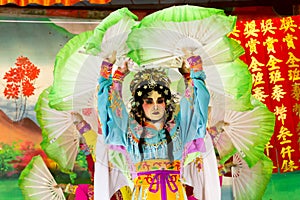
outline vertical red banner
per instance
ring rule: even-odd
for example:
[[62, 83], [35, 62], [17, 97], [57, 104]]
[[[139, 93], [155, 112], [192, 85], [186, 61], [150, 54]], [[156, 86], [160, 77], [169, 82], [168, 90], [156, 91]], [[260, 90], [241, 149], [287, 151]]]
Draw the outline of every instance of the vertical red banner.
[[300, 49], [300, 36], [299, 32], [300, 24], [300, 16], [295, 16], [291, 17], [263, 19], [261, 20], [238, 21], [235, 30], [228, 36], [238, 41], [245, 48], [245, 54], [240, 58], [247, 64], [252, 76], [252, 95], [267, 105], [270, 110], [276, 115], [276, 122], [274, 134], [270, 141], [265, 148], [265, 154], [272, 159], [274, 167], [273, 172], [288, 172], [300, 170], [299, 142], [300, 122], [299, 124], [300, 112], [300, 75], [299, 71], [300, 59], [300, 51], [296, 51], [297, 48]]

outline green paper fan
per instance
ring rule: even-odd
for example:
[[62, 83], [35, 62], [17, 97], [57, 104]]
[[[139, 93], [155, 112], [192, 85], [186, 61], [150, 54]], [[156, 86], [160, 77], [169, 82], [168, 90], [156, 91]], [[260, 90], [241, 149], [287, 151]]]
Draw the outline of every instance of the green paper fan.
[[98, 55], [100, 54], [102, 58], [105, 58], [112, 53], [113, 49], [117, 51], [117, 57], [128, 52], [125, 51], [125, 42], [129, 33], [131, 29], [135, 24], [138, 17], [126, 8], [121, 8], [109, 14], [104, 20], [100, 22], [98, 26], [95, 28], [93, 36], [89, 38], [85, 45], [86, 52], [93, 55]]
[[79, 144], [79, 140], [80, 136], [73, 123], [71, 111], [58, 111], [49, 107], [48, 104], [49, 103], [48, 99], [49, 91], [51, 86], [43, 91], [40, 95], [35, 108], [36, 116], [42, 130], [43, 140], [41, 144], [42, 149], [44, 150], [48, 157], [55, 161], [58, 165], [61, 170], [66, 173], [71, 173], [73, 169], [76, 159], [78, 152]]
[[83, 46], [88, 39], [93, 35], [93, 32], [84, 32], [78, 35], [73, 38], [61, 49], [57, 55], [54, 70], [54, 78], [52, 87], [49, 96], [49, 103], [50, 107], [55, 109], [64, 111], [71, 110], [78, 110], [82, 108], [89, 108], [95, 107], [95, 99], [98, 83], [98, 79], [100, 72], [100, 68], [102, 61], [100, 57], [87, 54], [83, 53], [84, 51]]
[[220, 9], [210, 8], [188, 5], [184, 5], [180, 6], [174, 6], [157, 11], [143, 18], [139, 26], [147, 26], [152, 23], [158, 21], [164, 21], [168, 22], [171, 21], [176, 22], [189, 21], [196, 20], [200, 20], [204, 19], [213, 15], [225, 15], [224, 11]]
[[263, 154], [258, 162], [250, 169], [247, 164], [240, 156], [238, 153], [233, 156], [233, 167], [231, 168], [232, 172], [232, 177], [233, 181], [232, 185], [233, 189], [233, 195], [235, 200], [247, 200], [262, 199], [263, 196], [272, 175], [273, 165], [272, 161], [268, 157]]
[[[40, 95], [35, 107], [36, 116], [39, 124], [42, 130], [43, 140], [41, 144], [42, 149], [44, 150], [48, 157], [55, 161], [58, 165], [61, 170], [66, 173], [72, 173], [73, 168], [77, 157], [79, 144], [81, 136], [73, 123], [72, 111], [60, 111], [53, 109], [49, 107], [49, 102], [48, 97], [51, 86], [43, 91]], [[85, 120], [89, 123], [92, 129], [97, 133], [99, 124], [98, 123], [97, 111], [92, 108], [85, 108], [75, 111], [82, 115]]]
[[132, 58], [137, 63], [143, 65], [147, 68], [151, 67], [178, 68], [182, 67], [182, 61], [176, 62], [184, 56], [183, 49], [188, 49], [196, 55], [200, 55], [202, 60], [203, 68], [206, 74], [206, 80], [207, 87], [211, 94], [213, 93], [234, 99], [234, 105], [236, 110], [246, 110], [252, 107], [250, 101], [252, 82], [252, 78], [249, 72], [247, 65], [238, 58], [245, 52], [240, 44], [226, 36], [232, 29], [235, 23], [235, 17], [228, 17], [221, 14], [217, 14], [213, 13], [199, 20], [191, 17], [191, 21], [187, 20], [183, 17], [182, 21], [169, 19], [164, 21], [148, 21], [145, 27], [142, 20], [140, 26], [135, 27], [129, 35], [127, 43], [131, 50], [128, 56]]
[[241, 111], [251, 109], [252, 105], [250, 101], [251, 97], [252, 82], [252, 78], [250, 73], [246, 64], [239, 59], [235, 59], [234, 61], [230, 62], [222, 63], [210, 66], [204, 66], [203, 69], [206, 75], [206, 85], [211, 95], [212, 96], [216, 96], [220, 104], [224, 106], [224, 108], [228, 108]]
[[[160, 63], [178, 58], [184, 56], [183, 48], [189, 50], [197, 55], [201, 56], [204, 66], [232, 61], [245, 52], [241, 45], [226, 36], [230, 32], [232, 31], [231, 27], [235, 22], [232, 18], [219, 15], [214, 15], [202, 20], [175, 22], [168, 22], [160, 21], [154, 22], [147, 27], [141, 26], [138, 28], [134, 28], [128, 37], [127, 44], [130, 49], [128, 56], [132, 58], [137, 64], [144, 65], [151, 63]], [[177, 66], [178, 68], [182, 66]]]
[[19, 178], [19, 182], [18, 183], [23, 195], [25, 200], [64, 200], [66, 199], [63, 192], [61, 188], [57, 187], [57, 183], [44, 162], [41, 156], [35, 156], [26, 167], [22, 172]]
[[97, 92], [98, 80], [100, 73], [100, 68], [103, 58], [107, 58], [113, 51], [117, 51], [117, 59], [116, 66], [123, 62], [128, 52], [128, 49], [126, 43], [127, 36], [135, 22], [136, 16], [131, 13], [126, 7], [113, 12], [98, 25], [93, 32], [85, 32], [78, 35], [71, 39], [59, 52], [56, 57], [53, 86], [49, 96], [49, 103], [52, 108], [59, 110], [77, 110], [83, 108], [95, 108], [95, 97]]
[[264, 148], [271, 138], [273, 134], [275, 122], [275, 117], [273, 113], [269, 111], [267, 107], [264, 104], [253, 98], [252, 100], [253, 109], [245, 111], [236, 111], [227, 109], [217, 105], [211, 104], [210, 128], [215, 127], [216, 132], [214, 136], [214, 143], [220, 155], [220, 163], [223, 163], [236, 152], [238, 152], [242, 158], [246, 161], [249, 166], [250, 167], [254, 166], [261, 158], [264, 152]]
[[112, 168], [115, 170], [120, 170], [123, 175], [127, 178], [128, 183], [132, 186], [133, 186], [132, 180], [132, 176], [131, 176], [134, 171], [133, 170], [135, 169], [131, 169], [130, 166], [131, 166], [130, 163], [127, 162], [130, 160], [127, 160], [125, 155], [123, 153], [116, 150], [109, 149], [109, 160], [112, 164]]

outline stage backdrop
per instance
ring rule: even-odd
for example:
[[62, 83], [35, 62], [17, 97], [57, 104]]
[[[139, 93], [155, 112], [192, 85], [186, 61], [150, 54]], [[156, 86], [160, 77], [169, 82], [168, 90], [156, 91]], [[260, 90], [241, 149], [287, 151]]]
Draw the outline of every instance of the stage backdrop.
[[274, 172], [292, 172], [296, 170], [300, 170], [300, 154], [299, 150], [300, 122], [300, 36], [300, 16], [291, 16], [293, 17], [273, 18], [269, 18], [257, 20], [238, 21], [235, 29], [229, 36], [237, 40], [245, 48], [245, 55], [241, 57], [248, 65], [253, 79], [253, 95], [262, 102], [266, 104], [271, 111], [276, 114], [276, 121], [275, 132], [270, 142], [266, 145], [265, 152], [273, 161]]
[[[56, 178], [68, 182], [68, 177], [58, 172], [57, 167], [42, 151], [40, 145], [42, 138], [40, 128], [36, 122], [34, 107], [38, 97], [42, 91], [52, 84], [53, 76], [53, 67], [56, 54], [76, 33], [94, 29], [99, 21], [75, 20], [54, 20], [46, 18], [18, 18], [0, 17], [0, 24], [0, 113], [0, 169], [0, 200], [12, 199], [16, 200], [23, 199], [20, 191], [17, 185], [17, 181], [20, 173], [34, 155], [42, 155], [51, 170], [57, 173]], [[300, 51], [295, 50], [300, 47], [300, 36], [299, 32], [300, 22], [299, 16], [280, 18], [271, 18], [259, 20], [238, 21], [236, 29], [230, 36], [240, 42], [247, 52], [242, 58], [249, 66], [249, 69], [253, 76], [253, 95], [266, 104], [276, 116], [276, 124], [274, 136], [266, 148], [266, 154], [274, 161], [274, 172], [281, 173], [292, 172], [300, 169], [299, 164], [299, 143], [300, 91], [299, 87], [300, 81], [299, 69], [300, 59]], [[76, 168], [80, 171], [87, 169], [80, 158]], [[271, 188], [271, 194], [275, 193], [277, 189]], [[76, 180], [81, 183], [87, 180]], [[24, 76], [19, 77], [20, 71]]]
[[[18, 187], [18, 179], [21, 172], [34, 155], [41, 155], [58, 182], [70, 182], [69, 175], [59, 171], [55, 162], [48, 158], [42, 150], [40, 144], [42, 140], [41, 130], [37, 122], [34, 108], [38, 98], [42, 91], [50, 86], [53, 80], [53, 68], [56, 55], [63, 46], [76, 34], [83, 31], [94, 29], [99, 21], [67, 19], [30, 18], [0, 17], [0, 105], [0, 200], [23, 200], [21, 192]], [[74, 169], [80, 175], [74, 180], [78, 183], [88, 182], [89, 178], [84, 155], [79, 155]]]

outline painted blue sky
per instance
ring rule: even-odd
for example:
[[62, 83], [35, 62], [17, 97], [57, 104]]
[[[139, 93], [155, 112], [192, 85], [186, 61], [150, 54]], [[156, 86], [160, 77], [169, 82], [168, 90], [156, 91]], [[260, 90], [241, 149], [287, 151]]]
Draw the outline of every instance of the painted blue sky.
[[74, 36], [64, 29], [52, 23], [46, 19], [20, 18], [7, 18], [0, 17], [0, 91], [0, 109], [2, 110], [11, 117], [14, 108], [12, 103], [5, 99], [3, 93], [6, 83], [3, 79], [4, 74], [8, 71], [10, 67], [13, 67], [17, 57], [21, 56], [25, 56], [29, 58], [31, 62], [41, 69], [40, 75], [35, 84], [36, 87], [35, 96], [30, 97], [28, 100], [29, 105], [28, 116], [34, 120], [35, 114], [33, 108], [40, 93], [45, 89], [52, 84], [53, 76], [53, 66], [55, 61], [55, 57], [58, 52], [64, 45], [68, 41]]

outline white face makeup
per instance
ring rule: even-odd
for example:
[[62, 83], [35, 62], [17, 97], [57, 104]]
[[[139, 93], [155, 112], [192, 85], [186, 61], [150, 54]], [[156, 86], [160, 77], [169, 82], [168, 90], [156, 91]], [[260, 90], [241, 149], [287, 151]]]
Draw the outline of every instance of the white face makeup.
[[151, 91], [153, 92], [150, 92], [148, 97], [147, 98], [143, 98], [143, 102], [144, 102], [142, 106], [146, 117], [151, 120], [156, 121], [160, 120], [164, 117], [165, 113], [165, 106], [166, 108], [164, 97], [156, 91]]

